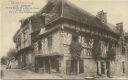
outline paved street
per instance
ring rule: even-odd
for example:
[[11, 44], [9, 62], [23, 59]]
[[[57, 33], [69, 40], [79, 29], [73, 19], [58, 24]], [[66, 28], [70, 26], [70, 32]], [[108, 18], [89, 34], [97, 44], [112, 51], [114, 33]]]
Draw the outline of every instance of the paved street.
[[22, 79], [20, 80], [25, 79], [81, 79], [81, 78], [75, 75], [70, 76], [66, 75], [58, 74], [54, 73], [56, 74], [48, 74], [44, 73], [46, 74], [40, 73], [36, 73], [28, 70], [16, 69], [5, 69], [6, 66], [4, 65], [5, 66], [1, 66], [2, 70], [2, 76], [3, 74], [2, 79], [19, 79], [17, 80]]
[[[31, 71], [18, 69], [11, 69], [9, 70], [4, 70], [3, 73], [3, 79], [19, 79], [17, 80], [22, 79], [20, 80], [25, 79], [79, 79], [92, 80], [92, 79], [89, 79], [81, 78], [75, 75], [69, 76], [68, 75], [64, 76], [63, 75], [61, 76], [62, 75], [52, 74], [44, 74], [42, 73], [38, 74], [40, 73], [35, 73]], [[112, 78], [114, 79], [107, 78], [103, 78], [105, 79], [102, 78], [100, 79], [93, 79], [95, 80], [128, 80], [128, 79], [124, 78], [120, 79], [122, 78]]]
[[15, 69], [11, 69], [9, 70], [4, 70], [3, 73], [3, 79], [63, 79], [61, 77], [57, 76], [56, 76], [53, 74], [42, 74], [44, 73], [40, 74], [42, 73], [38, 74], [40, 73], [35, 73], [31, 71], [25, 70]]
[[71, 75], [73, 76], [69, 75], [71, 76], [68, 75], [56, 74], [48, 74], [44, 73], [46, 74], [40, 73], [36, 73], [31, 71], [18, 69], [11, 69], [7, 70], [3, 70], [3, 79], [83, 79], [75, 75]]

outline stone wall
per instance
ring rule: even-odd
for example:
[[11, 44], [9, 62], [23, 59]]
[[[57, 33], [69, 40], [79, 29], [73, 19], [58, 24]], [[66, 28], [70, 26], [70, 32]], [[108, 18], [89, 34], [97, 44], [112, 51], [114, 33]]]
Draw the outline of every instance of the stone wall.
[[93, 77], [97, 75], [97, 64], [95, 60], [93, 59], [84, 59], [84, 73], [85, 77]]

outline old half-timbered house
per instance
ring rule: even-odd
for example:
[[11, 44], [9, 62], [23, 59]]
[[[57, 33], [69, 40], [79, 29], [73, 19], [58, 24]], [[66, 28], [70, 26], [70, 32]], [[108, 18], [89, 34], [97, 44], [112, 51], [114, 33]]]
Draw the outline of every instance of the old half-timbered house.
[[[21, 27], [15, 35], [14, 37], [14, 41], [16, 45], [18, 56], [19, 65], [23, 67], [29, 65], [33, 66], [36, 72], [52, 73], [73, 74], [84, 74], [85, 78], [87, 76], [107, 76], [109, 77], [118, 75], [116, 74], [117, 68], [120, 64], [117, 65], [117, 64], [119, 60], [117, 57], [117, 52], [121, 55], [123, 55], [121, 51], [122, 51], [121, 45], [123, 45], [122, 34], [123, 36], [123, 28], [122, 23], [119, 23], [115, 26], [107, 22], [107, 15], [108, 14], [103, 11], [98, 12], [96, 16], [93, 15], [79, 8], [73, 4], [66, 0], [48, 0], [48, 2], [43, 9], [42, 8], [39, 12], [32, 16], [22, 21]], [[126, 62], [122, 63], [126, 68]]]

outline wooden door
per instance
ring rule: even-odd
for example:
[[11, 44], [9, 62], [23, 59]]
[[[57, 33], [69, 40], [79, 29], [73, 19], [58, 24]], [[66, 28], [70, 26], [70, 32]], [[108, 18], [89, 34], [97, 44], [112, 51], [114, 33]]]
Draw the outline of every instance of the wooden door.
[[105, 74], [105, 70], [106, 66], [105, 68], [105, 62], [101, 62], [101, 74]]
[[67, 60], [66, 63], [66, 73], [69, 74], [77, 74], [78, 70], [78, 66], [76, 65], [78, 65], [77, 60]]
[[84, 61], [83, 60], [79, 60], [79, 73], [84, 73]]
[[106, 64], [107, 73], [107, 77], [110, 77], [110, 61], [107, 61]]
[[48, 57], [46, 60], [45, 58], [45, 71], [46, 73], [50, 73], [50, 65]]

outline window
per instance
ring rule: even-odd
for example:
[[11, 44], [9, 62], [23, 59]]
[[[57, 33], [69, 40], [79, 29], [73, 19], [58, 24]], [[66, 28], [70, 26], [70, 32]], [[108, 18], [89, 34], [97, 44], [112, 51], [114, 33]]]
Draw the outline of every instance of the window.
[[88, 48], [93, 48], [93, 39], [88, 39], [87, 42], [88, 44]]
[[52, 47], [52, 35], [48, 36], [48, 48], [51, 49]]
[[17, 39], [17, 43], [19, 47], [21, 46], [21, 42], [20, 35]]
[[38, 42], [38, 50], [41, 50], [42, 46], [41, 40], [39, 41]]

